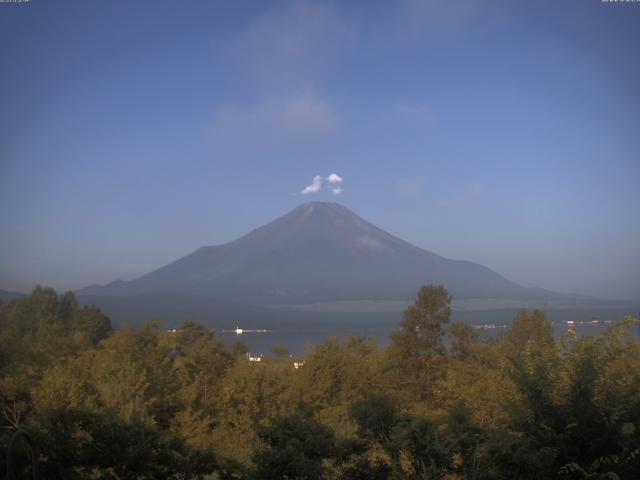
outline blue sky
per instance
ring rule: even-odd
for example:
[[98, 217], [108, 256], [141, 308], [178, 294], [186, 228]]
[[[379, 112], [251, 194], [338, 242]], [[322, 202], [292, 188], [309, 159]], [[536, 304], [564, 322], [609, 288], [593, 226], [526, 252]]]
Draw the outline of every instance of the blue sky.
[[[511, 1], [288, 2], [156, 1], [117, 2], [32, 0], [21, 4], [0, 4], [0, 219], [0, 289], [29, 290], [36, 282], [64, 289], [138, 276], [205, 245], [227, 242], [309, 200], [338, 201], [373, 223], [410, 242], [444, 256], [479, 262], [524, 285], [617, 298], [640, 299], [640, 27], [640, 4], [608, 4], [599, 0]], [[325, 178], [332, 172], [342, 177], [340, 196], [326, 187], [304, 196], [300, 193], [318, 175]]]

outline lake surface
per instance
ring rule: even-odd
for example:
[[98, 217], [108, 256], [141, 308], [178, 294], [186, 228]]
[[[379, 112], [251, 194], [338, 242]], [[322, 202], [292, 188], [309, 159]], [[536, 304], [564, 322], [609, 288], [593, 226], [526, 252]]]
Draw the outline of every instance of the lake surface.
[[[270, 355], [273, 346], [286, 346], [293, 355], [300, 355], [307, 345], [321, 344], [331, 336], [342, 340], [348, 335], [374, 337], [381, 346], [388, 344], [390, 333], [399, 327], [405, 309], [413, 301], [376, 301], [366, 300], [333, 302], [299, 305], [257, 306], [222, 303], [214, 299], [173, 294], [152, 294], [122, 297], [96, 296], [78, 297], [83, 304], [97, 304], [111, 320], [114, 327], [129, 325], [136, 327], [153, 320], [159, 320], [165, 329], [179, 328], [184, 321], [193, 321], [209, 328], [218, 333], [227, 341], [239, 340], [245, 343], [254, 355]], [[501, 299], [454, 299], [452, 321], [459, 321], [475, 326], [488, 325], [487, 335], [497, 335], [508, 325], [521, 307], [535, 309], [546, 305], [549, 319], [554, 324], [557, 336], [566, 334], [568, 320], [575, 321], [577, 335], [598, 333], [612, 322], [620, 321], [627, 315], [637, 316], [640, 311], [640, 302], [596, 300], [556, 300], [551, 302]], [[269, 333], [248, 333], [237, 336], [233, 333], [222, 333], [237, 327], [248, 329], [268, 329]], [[604, 322], [595, 324], [577, 323], [587, 321], [593, 314]]]
[[[263, 328], [271, 330], [266, 333], [244, 333], [240, 335], [228, 332], [217, 331], [227, 342], [242, 341], [249, 349], [252, 355], [272, 356], [271, 349], [275, 346], [286, 346], [292, 355], [299, 355], [314, 345], [321, 344], [331, 337], [336, 337], [342, 342], [348, 335], [374, 337], [380, 347], [389, 344], [391, 332], [398, 329], [402, 317], [401, 313], [386, 312], [366, 315], [344, 315], [341, 319], [335, 314], [302, 323], [288, 319], [278, 321], [272, 320], [270, 324], [258, 325], [254, 322], [250, 325], [237, 325], [241, 328]], [[574, 321], [572, 327], [578, 336], [599, 334], [622, 319], [629, 312], [616, 309], [591, 311], [566, 309], [548, 311], [548, 317], [552, 322], [556, 336], [565, 335], [570, 326], [566, 321]], [[498, 335], [507, 328], [517, 311], [501, 309], [500, 310], [464, 311], [453, 312], [452, 321], [460, 321], [473, 326], [488, 336]], [[640, 340], [640, 324], [631, 328], [634, 335]], [[590, 315], [598, 315], [599, 321], [592, 323]], [[227, 329], [234, 329], [236, 325], [229, 325]]]

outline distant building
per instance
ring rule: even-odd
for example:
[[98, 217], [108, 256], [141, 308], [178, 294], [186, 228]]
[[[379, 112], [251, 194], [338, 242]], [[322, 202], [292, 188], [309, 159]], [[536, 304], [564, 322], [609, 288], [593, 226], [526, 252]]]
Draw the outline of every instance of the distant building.
[[294, 362], [293, 365], [295, 369], [299, 369], [300, 367], [304, 366], [304, 361], [300, 362]]
[[247, 352], [247, 359], [251, 362], [261, 362], [262, 359], [262, 355], [256, 357], [252, 356], [251, 356], [250, 352]]

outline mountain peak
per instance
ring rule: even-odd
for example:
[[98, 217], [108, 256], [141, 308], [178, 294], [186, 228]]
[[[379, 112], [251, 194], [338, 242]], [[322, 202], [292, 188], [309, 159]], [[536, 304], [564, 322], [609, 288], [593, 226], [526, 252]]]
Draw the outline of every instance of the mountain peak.
[[367, 249], [373, 245], [384, 246], [388, 250], [393, 250], [400, 243], [406, 243], [371, 224], [341, 204], [334, 202], [326, 202], [312, 201], [301, 204], [283, 216], [243, 237], [238, 242], [248, 237], [259, 236], [264, 240], [271, 239], [281, 248], [286, 244], [290, 248], [305, 248], [314, 245], [324, 250], [332, 245], [342, 250], [346, 249], [351, 251]]
[[149, 292], [173, 292], [182, 294], [201, 295], [241, 302], [272, 304], [361, 299], [407, 299], [412, 297], [422, 284], [442, 283], [457, 297], [492, 298], [529, 296], [530, 292], [483, 266], [464, 261], [450, 260], [412, 245], [382, 230], [336, 202], [309, 201], [301, 204], [282, 216], [227, 244], [205, 247], [135, 280], [90, 290], [96, 294], [127, 295]]
[[307, 212], [316, 210], [321, 211], [333, 211], [353, 214], [348, 208], [341, 204], [336, 202], [311, 201], [301, 204], [292, 210], [292, 212], [298, 211]]
[[308, 201], [300, 205], [300, 207], [307, 207], [316, 205], [317, 206], [325, 206], [340, 205], [340, 204], [336, 202], [316, 201]]

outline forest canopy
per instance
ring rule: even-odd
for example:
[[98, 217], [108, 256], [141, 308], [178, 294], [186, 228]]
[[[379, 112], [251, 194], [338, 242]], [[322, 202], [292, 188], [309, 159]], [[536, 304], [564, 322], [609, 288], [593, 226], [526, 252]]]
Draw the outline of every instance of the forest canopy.
[[[80, 306], [72, 292], [58, 295], [53, 289], [38, 287], [28, 296], [0, 305], [0, 477], [5, 475], [7, 447], [14, 432], [27, 431], [37, 448], [40, 478], [53, 479], [441, 479], [633, 479], [640, 478], [640, 342], [630, 333], [636, 320], [627, 317], [597, 336], [555, 338], [544, 310], [520, 311], [503, 334], [491, 338], [464, 324], [451, 322], [450, 296], [443, 286], [423, 286], [385, 348], [378, 347], [374, 339], [362, 337], [331, 338], [299, 357], [291, 358], [285, 346], [274, 347], [274, 356], [249, 363], [240, 344], [228, 344], [206, 327], [186, 321], [176, 331], [164, 331], [158, 323], [113, 329], [107, 317], [95, 306]], [[28, 452], [22, 446], [15, 451], [16, 462], [25, 472], [29, 467]]]

